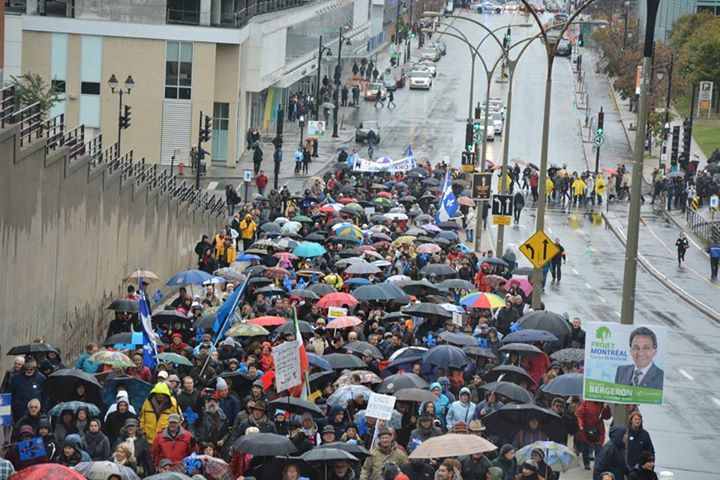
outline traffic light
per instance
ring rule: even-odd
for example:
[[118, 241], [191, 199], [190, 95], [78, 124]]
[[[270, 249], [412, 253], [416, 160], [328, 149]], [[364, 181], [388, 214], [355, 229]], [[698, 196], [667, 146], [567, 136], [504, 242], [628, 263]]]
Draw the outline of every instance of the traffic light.
[[211, 139], [212, 123], [212, 118], [206, 115], [204, 118], [204, 125], [200, 132], [200, 142], [206, 142]]
[[577, 41], [577, 46], [579, 47], [583, 47], [584, 45], [584, 40], [583, 33], [579, 33]]
[[602, 109], [602, 107], [598, 114], [597, 127], [596, 134], [600, 136], [602, 136], [604, 132], [604, 113]]
[[120, 116], [119, 123], [120, 121], [120, 128], [122, 129], [126, 129], [132, 124], [130, 123], [131, 117], [131, 109], [132, 107], [128, 105], [124, 105], [124, 114]]
[[692, 118], [686, 118], [683, 122], [683, 134], [682, 143], [683, 151], [680, 157], [680, 162], [685, 168], [689, 162], [690, 154], [691, 143], [692, 133]]
[[675, 165], [677, 163], [678, 157], [679, 146], [680, 128], [679, 126], [674, 126], [672, 132], [673, 135], [671, 145], [671, 150], [670, 161], [671, 165]]
[[469, 122], [466, 125], [466, 138], [465, 142], [466, 148], [465, 146], [466, 151], [473, 151], [474, 149], [473, 134], [473, 123]]

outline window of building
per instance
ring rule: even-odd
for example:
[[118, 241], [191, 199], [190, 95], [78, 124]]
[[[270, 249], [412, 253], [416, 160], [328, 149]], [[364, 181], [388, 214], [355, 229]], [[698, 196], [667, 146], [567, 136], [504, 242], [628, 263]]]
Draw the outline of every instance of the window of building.
[[55, 79], [51, 80], [51, 89], [58, 93], [65, 93], [66, 91], [66, 81], [64, 80], [58, 80]]
[[81, 82], [81, 94], [100, 95], [100, 82]]
[[165, 98], [191, 100], [192, 63], [193, 57], [193, 44], [186, 42], [167, 42], [166, 47], [166, 67]]
[[200, 4], [200, 0], [168, 0], [167, 6], [168, 10], [168, 23], [172, 23], [198, 25], [199, 24]]
[[216, 102], [213, 107], [212, 140], [212, 152], [213, 160], [227, 160], [229, 120], [229, 103], [220, 103]]

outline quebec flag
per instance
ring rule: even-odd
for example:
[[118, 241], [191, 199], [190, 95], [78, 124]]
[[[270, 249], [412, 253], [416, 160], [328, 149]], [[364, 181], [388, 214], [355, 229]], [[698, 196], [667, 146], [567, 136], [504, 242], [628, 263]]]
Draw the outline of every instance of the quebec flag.
[[140, 278], [138, 280], [139, 287], [138, 292], [140, 296], [139, 302], [139, 316], [141, 321], [141, 325], [143, 338], [143, 364], [153, 370], [157, 364], [157, 341], [158, 335], [152, 330], [151, 317], [148, 305], [146, 300], [145, 293], [142, 289], [142, 282]]
[[453, 218], [459, 207], [457, 201], [456, 197], [452, 190], [452, 184], [450, 178], [450, 173], [448, 170], [440, 199], [439, 209], [435, 216], [435, 223], [437, 224], [450, 219]]

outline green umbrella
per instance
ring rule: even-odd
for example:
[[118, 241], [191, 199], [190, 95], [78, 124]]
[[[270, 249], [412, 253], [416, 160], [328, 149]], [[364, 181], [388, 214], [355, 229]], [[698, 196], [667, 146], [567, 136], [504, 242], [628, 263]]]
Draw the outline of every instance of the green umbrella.
[[296, 222], [307, 223], [312, 223], [313, 221], [312, 219], [304, 215], [296, 215], [292, 220]]
[[192, 362], [184, 356], [176, 353], [170, 352], [165, 352], [157, 354], [157, 359], [165, 363], [174, 363], [180, 365], [193, 366]]
[[372, 200], [372, 203], [385, 207], [391, 207], [395, 205], [395, 203], [391, 200], [385, 197], [377, 197]]
[[107, 351], [103, 350], [96, 353], [89, 357], [88, 360], [89, 361], [101, 364], [106, 364], [116, 368], [132, 367], [136, 366], [129, 357], [118, 351]]
[[240, 337], [244, 336], [248, 337], [269, 335], [271, 333], [261, 326], [249, 323], [239, 323], [230, 328], [226, 333], [226, 337]]

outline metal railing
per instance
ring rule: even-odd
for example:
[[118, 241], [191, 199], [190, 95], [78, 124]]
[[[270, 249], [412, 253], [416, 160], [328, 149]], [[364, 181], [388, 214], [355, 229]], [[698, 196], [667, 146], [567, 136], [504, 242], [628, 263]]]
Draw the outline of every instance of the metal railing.
[[46, 141], [46, 155], [64, 145], [65, 133], [64, 114], [60, 114], [45, 121], [42, 127]]
[[19, 123], [20, 127], [20, 146], [23, 147], [30, 143], [35, 139], [40, 138], [44, 135], [42, 130], [43, 122], [43, 112], [39, 103], [38, 102], [27, 106], [15, 112], [14, 116], [13, 123]]
[[81, 125], [66, 133], [64, 140], [64, 145], [68, 146], [69, 150], [68, 153], [70, 161], [71, 162], [84, 154], [85, 150], [85, 144], [84, 125]]
[[15, 123], [14, 116], [17, 106], [15, 86], [11, 85], [0, 90], [0, 128], [5, 128], [7, 125]]
[[720, 220], [708, 220], [701, 215], [689, 208], [686, 210], [686, 219], [688, 227], [691, 231], [703, 239], [706, 243], [715, 243], [720, 242]]

